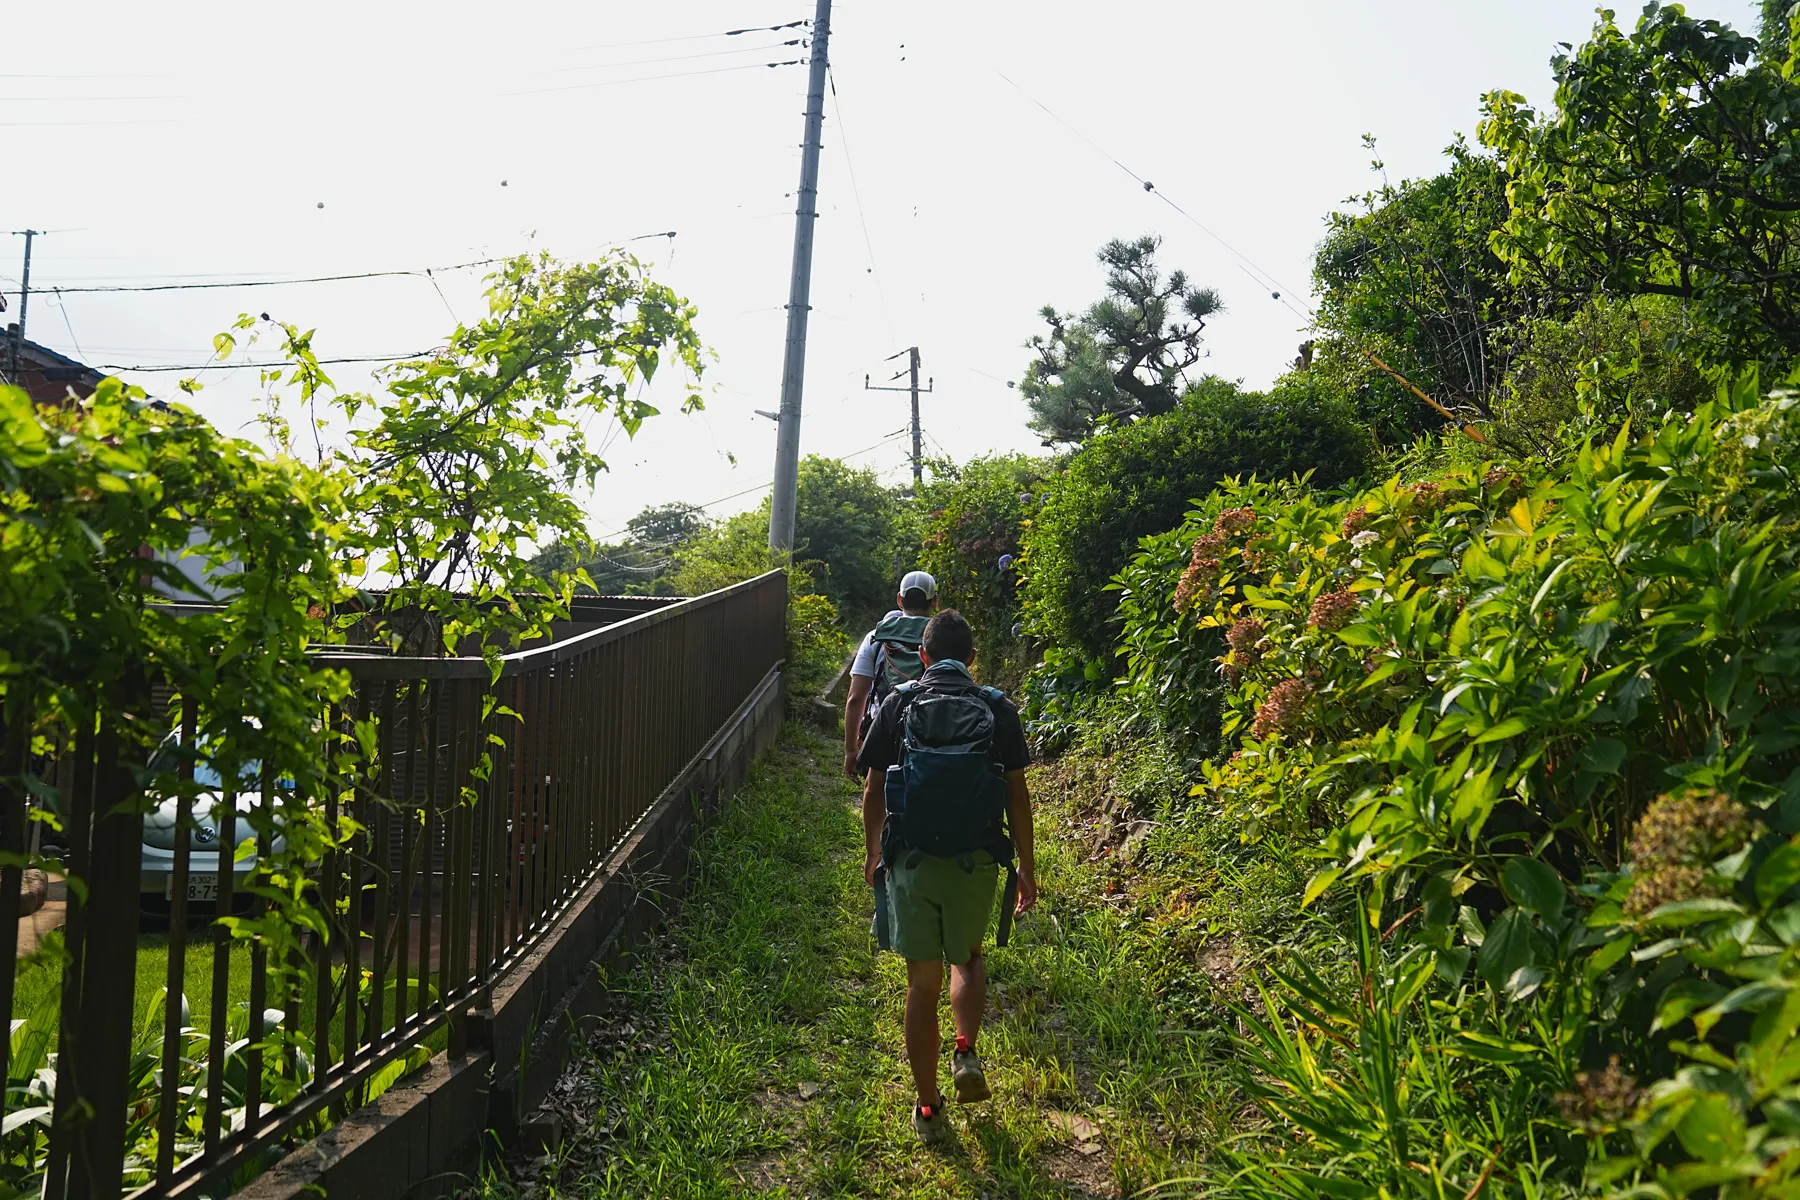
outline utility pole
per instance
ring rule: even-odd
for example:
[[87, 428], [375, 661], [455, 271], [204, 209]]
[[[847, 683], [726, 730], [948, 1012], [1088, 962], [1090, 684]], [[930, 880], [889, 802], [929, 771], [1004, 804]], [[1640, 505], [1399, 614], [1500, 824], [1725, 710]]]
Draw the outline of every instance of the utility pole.
[[826, 77], [831, 0], [817, 0], [809, 57], [809, 80], [789, 298], [776, 460], [771, 505], [769, 545], [782, 555], [791, 554], [795, 534], [800, 428], [813, 243], [817, 212], [816, 198]]
[[905, 354], [909, 357], [909, 369], [895, 374], [891, 379], [898, 379], [903, 375], [910, 375], [909, 386], [903, 388], [871, 385], [869, 374], [865, 374], [865, 390], [888, 391], [905, 391], [910, 393], [911, 405], [912, 464], [915, 484], [913, 496], [917, 497], [922, 486], [922, 452], [919, 399], [922, 390], [927, 393], [934, 391], [934, 380], [928, 380], [925, 389], [920, 389], [920, 353], [918, 347], [914, 346], [889, 357], [888, 362]]
[[9, 378], [14, 385], [18, 385], [20, 370], [20, 353], [26, 330], [26, 321], [30, 288], [30, 270], [33, 240], [40, 231], [26, 229], [13, 232], [25, 238], [19, 313], [12, 339]]

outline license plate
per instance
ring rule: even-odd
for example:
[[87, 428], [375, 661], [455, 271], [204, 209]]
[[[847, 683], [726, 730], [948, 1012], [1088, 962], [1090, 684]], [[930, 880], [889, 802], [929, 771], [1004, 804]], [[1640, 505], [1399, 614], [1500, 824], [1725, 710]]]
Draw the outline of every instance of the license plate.
[[[187, 900], [216, 901], [218, 892], [218, 878], [216, 874], [190, 874], [187, 883]], [[173, 898], [173, 878], [169, 877], [165, 885], [165, 898]]]

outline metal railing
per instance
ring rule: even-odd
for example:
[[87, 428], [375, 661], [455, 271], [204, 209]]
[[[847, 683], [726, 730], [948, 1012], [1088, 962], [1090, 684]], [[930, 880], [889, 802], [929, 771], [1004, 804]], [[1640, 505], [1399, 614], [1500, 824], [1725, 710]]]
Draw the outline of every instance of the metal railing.
[[[367, 1100], [437, 1049], [465, 1052], [469, 1015], [588, 885], [626, 834], [783, 658], [786, 576], [774, 573], [502, 658], [497, 676], [481, 658], [402, 658], [350, 651], [320, 652], [314, 663], [343, 670], [353, 683], [348, 699], [325, 717], [328, 730], [361, 730], [362, 744], [319, 799], [327, 823], [352, 832], [307, 869], [301, 886], [318, 928], [274, 961], [256, 924], [270, 914], [261, 894], [242, 902], [257, 860], [231, 861], [241, 821], [278, 829], [281, 771], [265, 765], [261, 789], [240, 802], [226, 789], [211, 815], [180, 808], [169, 842], [166, 1001], [133, 1033], [140, 897], [150, 864], [137, 861], [148, 836], [104, 728], [73, 746], [73, 784], [62, 810], [71, 880], [54, 1072], [39, 1072], [42, 1110], [21, 1121], [15, 1079], [10, 1154], [26, 1129], [47, 1196], [212, 1195], [237, 1187], [293, 1143]], [[0, 942], [17, 938], [17, 868], [0, 875]], [[0, 809], [0, 850], [20, 846], [24, 799], [9, 788]], [[12, 739], [0, 775], [22, 778], [29, 758]], [[203, 1027], [185, 999], [201, 993], [210, 999]], [[183, 744], [191, 742], [196, 713], [183, 701]], [[207, 958], [198, 981], [187, 970], [195, 948]], [[190, 926], [211, 896], [211, 925]]]

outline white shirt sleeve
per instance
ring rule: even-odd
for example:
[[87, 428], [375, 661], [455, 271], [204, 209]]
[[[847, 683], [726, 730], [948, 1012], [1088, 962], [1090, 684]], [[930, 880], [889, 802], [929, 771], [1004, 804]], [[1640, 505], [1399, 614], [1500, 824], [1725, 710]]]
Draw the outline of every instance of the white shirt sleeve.
[[866, 634], [859, 645], [852, 663], [851, 672], [852, 677], [873, 678], [876, 673], [876, 647], [872, 643], [872, 630], [870, 634]]

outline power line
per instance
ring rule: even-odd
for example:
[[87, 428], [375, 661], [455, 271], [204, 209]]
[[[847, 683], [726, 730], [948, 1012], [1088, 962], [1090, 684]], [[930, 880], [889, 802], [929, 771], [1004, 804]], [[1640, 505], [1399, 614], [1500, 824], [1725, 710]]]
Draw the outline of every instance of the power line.
[[[262, 362], [223, 362], [216, 359], [205, 364], [191, 365], [148, 364], [144, 365], [95, 364], [97, 370], [146, 373], [202, 371], [220, 367], [236, 370], [246, 368], [279, 369], [294, 365], [291, 359]], [[362, 357], [321, 358], [316, 360], [320, 365], [329, 365], [396, 362], [424, 358], [432, 352], [428, 350], [410, 354]]]
[[52, 292], [57, 298], [58, 306], [73, 345], [81, 359], [85, 360], [87, 356], [74, 332], [71, 321], [66, 309], [60, 290], [52, 288]]
[[168, 283], [141, 285], [109, 285], [64, 287], [57, 290], [66, 293], [140, 293], [185, 290], [208, 290], [253, 288], [346, 281], [389, 277], [428, 276], [431, 271], [461, 270], [506, 261], [498, 257], [418, 270], [394, 270], [363, 272], [316, 277], [187, 283]]
[[539, 71], [540, 75], [565, 74], [638, 65], [643, 65], [763, 52], [778, 52], [786, 47], [803, 45], [805, 38], [795, 38], [769, 45], [735, 47], [730, 49], [646, 59], [628, 60], [621, 62], [592, 64]]
[[149, 101], [189, 99], [184, 95], [118, 96], [114, 95], [98, 96], [77, 94], [65, 96], [0, 96], [0, 102], [56, 102], [65, 101], [76, 102]]
[[847, 130], [842, 114], [835, 85], [835, 77], [828, 64], [827, 74], [830, 84], [833, 108], [839, 123], [839, 139], [843, 152], [854, 199], [870, 262], [870, 272], [874, 279], [890, 341], [895, 340], [891, 318], [880, 274], [876, 267], [872, 241], [848, 143]]
[[1, 127], [74, 127], [136, 125], [170, 123], [193, 123], [198, 118], [148, 118], [146, 119], [15, 121], [0, 122]]
[[555, 87], [496, 93], [499, 97], [512, 97], [601, 88], [625, 84], [682, 78], [764, 68], [775, 68], [792, 65], [804, 65], [808, 60], [803, 57], [790, 60], [774, 61], [700, 70], [578, 84], [562, 85]]
[[[215, 280], [191, 283], [164, 283], [137, 285], [111, 284], [84, 286], [63, 286], [59, 290], [64, 293], [107, 294], [160, 292], [182, 290], [225, 290], [241, 288], [256, 288], [412, 276], [425, 277], [436, 286], [432, 273], [467, 269], [508, 261], [511, 256], [500, 256], [454, 264], [421, 268], [360, 272], [318, 277]], [[604, 243], [601, 248], [610, 249], [649, 239], [675, 237], [677, 231], [670, 230], [644, 234]], [[15, 294], [16, 289], [0, 294]]]
[[1154, 183], [1135, 172], [1075, 126], [1050, 109], [1003, 73], [997, 72], [998, 76], [1046, 114], [1078, 137], [1142, 186], [1143, 190], [1152, 194], [1205, 233], [1247, 267], [1251, 277], [1304, 320], [1311, 320], [1315, 315], [1307, 304], [1308, 313], [1300, 313], [1286, 298], [1294, 293], [1269, 273], [1157, 188]]
[[574, 48], [580, 50], [608, 49], [709, 39], [716, 37], [729, 37], [761, 32], [776, 32], [808, 25], [808, 20], [802, 19], [764, 27], [749, 27], [708, 33], [600, 44], [592, 44]]

